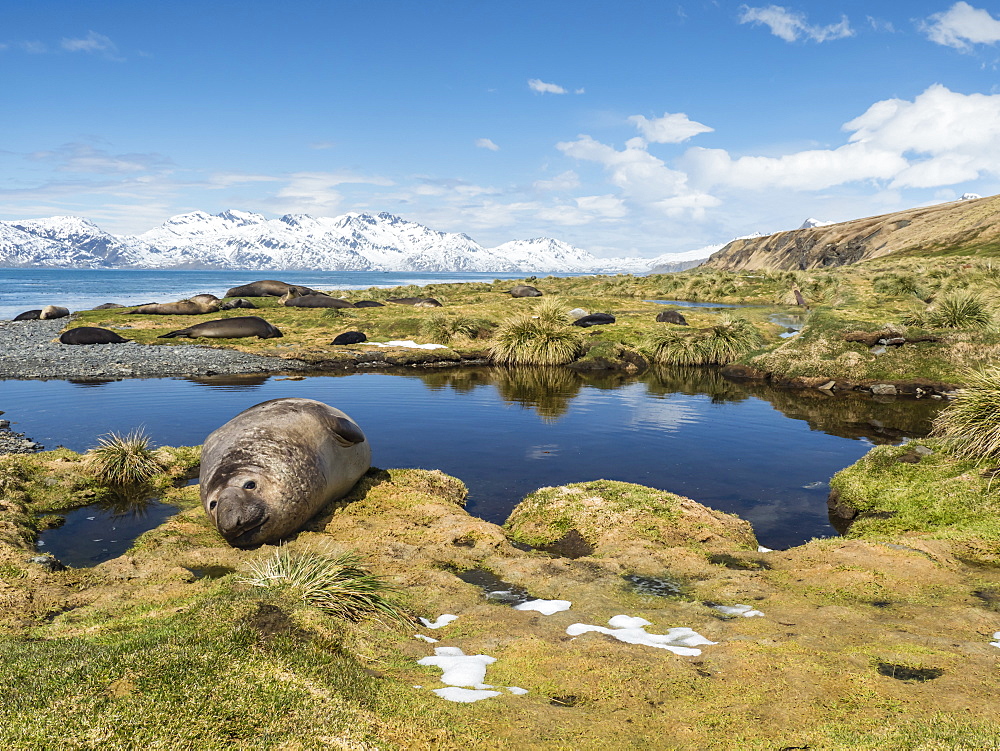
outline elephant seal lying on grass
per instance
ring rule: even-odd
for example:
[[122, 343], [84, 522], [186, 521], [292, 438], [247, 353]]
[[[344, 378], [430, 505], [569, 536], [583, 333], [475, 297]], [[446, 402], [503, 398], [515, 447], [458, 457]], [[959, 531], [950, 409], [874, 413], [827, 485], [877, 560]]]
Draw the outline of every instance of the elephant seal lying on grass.
[[239, 338], [256, 336], [260, 338], [274, 338], [284, 336], [279, 329], [260, 317], [253, 316], [220, 319], [199, 323], [189, 327], [164, 334], [157, 338], [174, 338], [178, 337], [199, 338]]
[[321, 402], [300, 398], [284, 398], [263, 402], [242, 412], [208, 436], [202, 449], [200, 475], [200, 495], [204, 508], [222, 536], [233, 546], [244, 548], [278, 540], [298, 530], [330, 502], [347, 494], [371, 465], [371, 448], [360, 428], [344, 413]]

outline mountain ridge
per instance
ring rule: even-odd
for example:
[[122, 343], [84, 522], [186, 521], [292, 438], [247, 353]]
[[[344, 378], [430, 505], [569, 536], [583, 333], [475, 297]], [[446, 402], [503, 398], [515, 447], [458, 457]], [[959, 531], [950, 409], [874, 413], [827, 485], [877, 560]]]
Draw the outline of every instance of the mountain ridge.
[[665, 258], [602, 258], [551, 237], [509, 241], [491, 249], [481, 246], [467, 234], [441, 232], [383, 211], [376, 214], [352, 212], [336, 217], [316, 217], [306, 214], [286, 214], [274, 220], [253, 212], [230, 209], [213, 215], [199, 210], [173, 216], [157, 227], [136, 235], [112, 235], [86, 219], [69, 216], [30, 220], [0, 221], [0, 267], [120, 268], [186, 268], [258, 270], [406, 271], [423, 272], [519, 272], [646, 273]]

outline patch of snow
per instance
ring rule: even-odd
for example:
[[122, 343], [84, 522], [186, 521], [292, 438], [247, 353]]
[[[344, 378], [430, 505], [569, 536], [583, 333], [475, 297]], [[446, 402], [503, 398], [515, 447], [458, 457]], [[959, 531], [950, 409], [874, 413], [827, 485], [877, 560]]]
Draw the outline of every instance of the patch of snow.
[[568, 635], [574, 636], [593, 631], [609, 635], [625, 643], [636, 644], [666, 649], [679, 655], [696, 656], [701, 654], [701, 650], [696, 648], [696, 645], [711, 645], [716, 644], [687, 627], [669, 628], [666, 634], [650, 634], [645, 631], [645, 627], [652, 624], [641, 617], [630, 617], [626, 615], [617, 615], [609, 620], [609, 628], [578, 623], [568, 627], [566, 631]]
[[433, 344], [418, 344], [413, 340], [393, 340], [384, 343], [372, 342], [365, 342], [362, 344], [381, 347], [395, 347], [421, 349], [432, 349], [447, 348], [447, 345]]
[[752, 606], [743, 604], [733, 605], [735, 606], [716, 605], [710, 606], [715, 610], [726, 615], [739, 615], [746, 617], [764, 616], [763, 612], [752, 608]]
[[514, 609], [525, 611], [536, 611], [544, 615], [551, 615], [555, 613], [567, 610], [571, 607], [572, 602], [564, 600], [552, 600], [536, 599], [519, 604], [514, 606]]
[[427, 627], [433, 629], [438, 629], [458, 619], [458, 615], [444, 614], [437, 618], [434, 622], [432, 622], [425, 618], [421, 617], [418, 619]]
[[530, 692], [526, 689], [518, 687], [508, 687], [508, 691], [513, 694], [518, 695], [524, 695]]
[[772, 551], [774, 550], [761, 545], [759, 545], [757, 551], [757, 552], [762, 553], [774, 552]]
[[991, 642], [991, 646], [997, 647], [1000, 648], [1000, 631], [994, 633], [993, 638], [998, 641]]
[[477, 690], [451, 686], [446, 688], [434, 689], [432, 692], [440, 697], [453, 702], [466, 703], [470, 703], [500, 695], [500, 691], [484, 690]]
[[429, 643], [438, 643], [439, 640], [433, 638], [422, 634], [414, 634], [414, 637]]
[[966, 200], [974, 200], [982, 198], [982, 196], [975, 193], [967, 192], [962, 195], [959, 200], [965, 201]]
[[493, 687], [484, 683], [487, 667], [497, 659], [486, 655], [465, 655], [461, 648], [455, 647], [437, 647], [434, 655], [417, 660], [417, 664], [438, 667], [442, 669], [441, 682], [451, 686], [462, 686], [480, 689], [488, 689]]

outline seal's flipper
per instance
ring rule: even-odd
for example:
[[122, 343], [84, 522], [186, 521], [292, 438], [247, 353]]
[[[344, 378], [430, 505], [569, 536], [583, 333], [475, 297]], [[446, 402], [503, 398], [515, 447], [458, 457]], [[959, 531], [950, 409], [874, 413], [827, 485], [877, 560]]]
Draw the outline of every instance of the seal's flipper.
[[344, 446], [353, 445], [364, 442], [366, 440], [365, 436], [359, 427], [351, 421], [344, 418], [336, 417], [331, 419], [332, 425], [332, 430], [338, 442]]

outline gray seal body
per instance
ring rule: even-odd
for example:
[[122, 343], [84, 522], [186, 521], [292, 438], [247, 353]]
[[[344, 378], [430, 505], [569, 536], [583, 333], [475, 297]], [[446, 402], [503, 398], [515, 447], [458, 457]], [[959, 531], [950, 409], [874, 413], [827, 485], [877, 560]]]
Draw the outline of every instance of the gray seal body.
[[242, 412], [209, 435], [203, 446], [200, 473], [200, 496], [205, 510], [223, 537], [233, 546], [244, 548], [278, 540], [298, 530], [330, 502], [347, 494], [370, 467], [371, 448], [362, 431], [345, 413], [318, 401], [300, 398], [282, 398], [261, 403]]
[[279, 329], [264, 319], [256, 316], [245, 316], [220, 319], [199, 323], [186, 328], [170, 332], [157, 338], [175, 338], [179, 337], [196, 338], [238, 338], [255, 336], [261, 338], [275, 338], [284, 336]]

